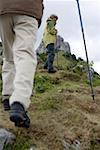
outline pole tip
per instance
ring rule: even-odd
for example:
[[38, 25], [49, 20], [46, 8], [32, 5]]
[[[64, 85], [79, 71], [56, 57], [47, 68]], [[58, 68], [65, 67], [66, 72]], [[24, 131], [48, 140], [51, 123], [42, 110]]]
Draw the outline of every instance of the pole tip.
[[92, 96], [93, 100], [95, 100], [95, 93], [93, 93]]

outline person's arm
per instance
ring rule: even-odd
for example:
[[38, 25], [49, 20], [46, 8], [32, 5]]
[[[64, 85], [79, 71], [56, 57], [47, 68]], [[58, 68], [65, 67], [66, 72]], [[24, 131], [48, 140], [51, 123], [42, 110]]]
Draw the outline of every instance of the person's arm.
[[51, 35], [56, 35], [57, 33], [57, 29], [55, 29], [55, 22], [53, 21], [49, 21], [47, 24], [47, 29], [48, 33], [53, 34]]
[[50, 34], [55, 35], [57, 34], [57, 30], [55, 28], [49, 29], [47, 27], [47, 30]]

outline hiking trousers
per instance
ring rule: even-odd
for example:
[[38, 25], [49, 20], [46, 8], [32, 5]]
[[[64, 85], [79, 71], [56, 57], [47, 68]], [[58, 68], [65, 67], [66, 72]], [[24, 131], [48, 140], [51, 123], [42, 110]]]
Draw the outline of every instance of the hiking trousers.
[[36, 51], [35, 53], [34, 47], [36, 40], [36, 36], [38, 27], [38, 23], [36, 19], [32, 17], [24, 15], [12, 14], [5, 14], [0, 16], [0, 35], [2, 40], [3, 46], [3, 59], [2, 76], [3, 84], [2, 95], [9, 95], [10, 97], [10, 105], [16, 101], [21, 103], [25, 108], [26, 110], [29, 106], [30, 102], [30, 97], [32, 93], [33, 82], [36, 68], [37, 62]]
[[54, 69], [53, 64], [55, 56], [55, 54], [54, 43], [50, 43], [52, 44], [48, 44], [46, 48], [47, 48], [47, 55], [48, 53], [47, 59], [44, 65], [44, 67], [48, 68], [48, 71], [52, 71]]

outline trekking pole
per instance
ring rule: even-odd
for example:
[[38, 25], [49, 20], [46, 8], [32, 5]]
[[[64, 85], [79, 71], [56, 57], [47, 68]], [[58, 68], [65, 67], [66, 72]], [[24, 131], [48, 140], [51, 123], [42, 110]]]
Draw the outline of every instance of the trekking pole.
[[86, 55], [87, 65], [88, 73], [89, 77], [89, 81], [91, 90], [91, 94], [93, 95], [91, 95], [94, 101], [95, 94], [93, 89], [93, 85], [91, 77], [90, 69], [89, 65], [89, 61], [88, 57], [87, 48], [86, 44], [84, 31], [83, 24], [82, 20], [80, 7], [79, 2], [79, 0], [76, 0], [77, 2], [78, 9], [80, 21], [82, 34], [83, 38], [84, 46]]
[[56, 40], [55, 47], [56, 57], [57, 69], [59, 69], [58, 58], [58, 51], [57, 42], [57, 38]]
[[57, 55], [56, 60], [57, 58], [57, 69], [59, 69], [58, 60], [58, 49], [56, 53], [57, 53], [56, 57]]

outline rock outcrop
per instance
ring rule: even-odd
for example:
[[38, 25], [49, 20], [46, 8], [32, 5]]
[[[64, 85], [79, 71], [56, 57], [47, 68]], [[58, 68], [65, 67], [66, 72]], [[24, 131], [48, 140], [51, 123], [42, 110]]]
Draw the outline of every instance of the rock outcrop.
[[[59, 34], [57, 37], [57, 43], [55, 45], [55, 49], [57, 50], [61, 50], [66, 52], [71, 53], [71, 51], [70, 44], [68, 42], [64, 41], [64, 40]], [[46, 49], [43, 42], [41, 42], [39, 46], [36, 51], [38, 52], [36, 53], [43, 53], [47, 50]]]
[[0, 150], [4, 150], [3, 149], [6, 144], [12, 144], [16, 138], [14, 134], [6, 130], [7, 129], [0, 128]]

